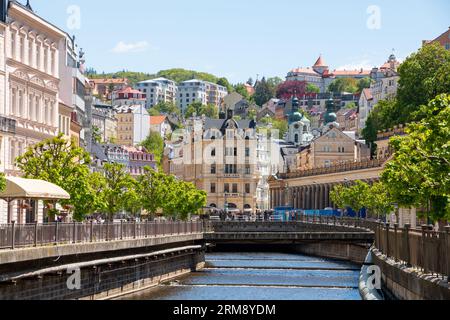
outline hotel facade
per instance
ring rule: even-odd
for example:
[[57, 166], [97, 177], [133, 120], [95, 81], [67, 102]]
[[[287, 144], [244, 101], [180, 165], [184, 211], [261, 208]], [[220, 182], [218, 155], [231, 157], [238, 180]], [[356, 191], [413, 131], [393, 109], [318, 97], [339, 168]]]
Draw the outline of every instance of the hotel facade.
[[[0, 5], [0, 171], [9, 176], [21, 176], [15, 164], [15, 159], [24, 153], [28, 148], [43, 140], [54, 137], [61, 133], [69, 137], [73, 136], [80, 139], [81, 126], [77, 122], [72, 84], [73, 80], [73, 73], [67, 74], [64, 66], [68, 66], [66, 61], [69, 43], [67, 34], [63, 31], [36, 15], [29, 4], [23, 5], [15, 1], [9, 1], [1, 0]], [[12, 202], [9, 212], [5, 201], [0, 201], [0, 224], [15, 221], [19, 223], [32, 223], [36, 221], [42, 222], [44, 218], [43, 202], [33, 201], [20, 201]]]

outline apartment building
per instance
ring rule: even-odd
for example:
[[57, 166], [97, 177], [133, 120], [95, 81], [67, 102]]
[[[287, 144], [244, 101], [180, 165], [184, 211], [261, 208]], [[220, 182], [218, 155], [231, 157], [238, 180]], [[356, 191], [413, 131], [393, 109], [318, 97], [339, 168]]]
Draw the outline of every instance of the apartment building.
[[118, 107], [113, 107], [116, 114], [117, 122], [117, 144], [132, 147], [139, 145], [147, 138], [150, 133], [150, 116], [144, 105], [136, 105], [130, 106], [125, 105]]
[[178, 87], [178, 93], [177, 104], [180, 109], [184, 113], [191, 103], [199, 102], [205, 105], [211, 104], [219, 107], [223, 103], [223, 99], [228, 95], [228, 91], [225, 87], [209, 82], [196, 79], [181, 82]]
[[100, 100], [94, 99], [92, 106], [92, 127], [99, 131], [103, 143], [114, 143], [117, 139], [117, 130], [118, 122], [115, 113], [114, 108], [109, 104], [101, 102]]
[[136, 89], [142, 93], [146, 95], [146, 102], [145, 104], [148, 109], [153, 107], [161, 102], [170, 103], [175, 103], [178, 89], [175, 82], [165, 78], [158, 78], [150, 80], [143, 81], [136, 84]]
[[254, 213], [257, 209], [257, 191], [260, 175], [257, 164], [257, 138], [254, 122], [245, 120], [241, 121], [234, 121], [232, 111], [225, 120], [216, 120], [205, 118], [199, 118], [193, 121], [192, 125], [186, 128], [183, 141], [171, 146], [169, 165], [169, 173], [182, 180], [194, 183], [197, 187], [207, 192], [208, 206], [223, 210], [227, 209], [231, 213]]
[[145, 105], [146, 101], [146, 94], [141, 92], [141, 91], [133, 89], [130, 87], [126, 87], [126, 88], [116, 91], [115, 90], [112, 94], [112, 104], [115, 105], [136, 105], [141, 104]]
[[371, 77], [374, 81], [369, 89], [364, 89], [359, 101], [359, 129], [360, 131], [364, 129], [368, 118], [373, 108], [377, 105], [379, 101], [386, 100], [390, 100], [395, 98], [397, 94], [400, 77], [397, 71], [400, 64], [397, 60], [394, 54], [389, 57], [388, 61], [379, 68], [375, 68], [372, 70]]

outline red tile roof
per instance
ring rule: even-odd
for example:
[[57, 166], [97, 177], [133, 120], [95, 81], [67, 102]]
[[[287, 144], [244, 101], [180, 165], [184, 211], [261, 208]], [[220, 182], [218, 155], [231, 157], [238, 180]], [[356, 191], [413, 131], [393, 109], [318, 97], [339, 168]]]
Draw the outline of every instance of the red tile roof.
[[360, 69], [362, 70], [334, 70], [331, 75], [334, 76], [350, 76], [348, 77], [355, 76], [370, 76], [371, 72], [370, 70], [364, 70]]
[[364, 70], [360, 69], [362, 70], [334, 70], [332, 73], [332, 75], [337, 76], [360, 76], [364, 75], [366, 76], [370, 76], [370, 70]]
[[163, 123], [166, 119], [168, 117], [164, 116], [151, 116], [150, 119], [150, 124], [153, 125], [159, 125]]
[[327, 66], [325, 62], [322, 57], [323, 56], [320, 56], [314, 65], [314, 67], [323, 67]]
[[290, 72], [297, 73], [301, 73], [315, 75], [320, 75], [317, 72], [310, 68], [296, 68], [298, 69], [294, 69]]
[[367, 89], [367, 88], [363, 90], [363, 93], [367, 100], [373, 100], [373, 97], [371, 89]]
[[124, 94], [128, 93], [129, 94], [141, 94], [143, 93], [138, 90], [133, 89], [130, 87], [128, 87], [122, 90], [119, 90], [115, 93], [119, 94], [123, 93]]

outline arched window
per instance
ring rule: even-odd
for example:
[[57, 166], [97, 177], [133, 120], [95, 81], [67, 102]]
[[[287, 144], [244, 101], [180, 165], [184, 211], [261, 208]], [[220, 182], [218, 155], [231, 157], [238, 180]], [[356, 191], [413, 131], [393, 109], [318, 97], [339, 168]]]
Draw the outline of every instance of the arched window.
[[295, 134], [295, 140], [294, 138], [295, 142], [295, 143], [299, 143], [299, 135], [297, 134]]

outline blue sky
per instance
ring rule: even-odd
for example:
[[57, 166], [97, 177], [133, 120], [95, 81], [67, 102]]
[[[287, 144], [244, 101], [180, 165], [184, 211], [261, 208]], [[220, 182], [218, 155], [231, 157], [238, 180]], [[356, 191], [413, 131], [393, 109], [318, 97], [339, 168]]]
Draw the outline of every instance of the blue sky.
[[[349, 69], [359, 67], [369, 67], [382, 64], [394, 49], [401, 60], [418, 49], [423, 39], [433, 39], [449, 28], [450, 0], [344, 0], [340, 1], [324, 0], [308, 1], [298, 0], [170, 0], [125, 0], [31, 0], [31, 4], [37, 13], [77, 37], [77, 43], [85, 50], [88, 65], [101, 73], [125, 69], [152, 73], [164, 69], [178, 67], [203, 71], [226, 77], [233, 82], [243, 82], [257, 75], [284, 77], [291, 68], [311, 66], [321, 53], [331, 68]], [[80, 11], [79, 29], [72, 18], [77, 16], [68, 13], [74, 4]]]

